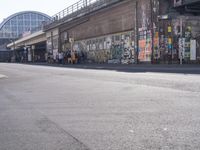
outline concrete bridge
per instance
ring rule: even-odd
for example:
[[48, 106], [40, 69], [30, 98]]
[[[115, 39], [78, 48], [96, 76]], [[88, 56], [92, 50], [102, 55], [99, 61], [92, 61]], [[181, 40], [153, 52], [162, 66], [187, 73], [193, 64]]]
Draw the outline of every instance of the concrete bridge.
[[7, 47], [13, 50], [16, 49], [23, 48], [27, 46], [32, 46], [38, 43], [46, 42], [46, 36], [45, 32], [44, 32], [41, 30], [25, 37], [21, 38], [18, 40], [14, 41], [11, 43], [7, 45]]
[[[15, 55], [16, 58], [14, 58], [18, 60], [17, 61], [30, 61], [28, 62], [36, 61], [45, 61], [46, 45], [46, 33], [41, 30], [39, 31], [34, 33], [30, 35], [28, 35], [24, 37], [12, 42], [6, 46], [11, 49]], [[23, 57], [23, 60], [22, 59]]]
[[[89, 62], [102, 63], [116, 63], [129, 64], [139, 62], [162, 62], [167, 63], [172, 62], [179, 63], [180, 59], [182, 59], [186, 62], [196, 62], [200, 61], [200, 31], [199, 27], [200, 23], [200, 18], [196, 10], [192, 8], [195, 13], [189, 11], [182, 7], [176, 7], [175, 1], [161, 0], [80, 0], [80, 1], [67, 8], [53, 16], [52, 22], [45, 26], [43, 30], [13, 42], [8, 45], [9, 48], [23, 51], [24, 48], [32, 59], [28, 60], [34, 60], [35, 52], [37, 50], [45, 49], [43, 55], [46, 53], [55, 57], [59, 51], [65, 52], [72, 50], [79, 52], [88, 57], [84, 58]], [[175, 11], [171, 11], [170, 7], [174, 7]], [[198, 2], [200, 0], [193, 0], [192, 3]], [[168, 16], [166, 17], [161, 17], [159, 16]]]

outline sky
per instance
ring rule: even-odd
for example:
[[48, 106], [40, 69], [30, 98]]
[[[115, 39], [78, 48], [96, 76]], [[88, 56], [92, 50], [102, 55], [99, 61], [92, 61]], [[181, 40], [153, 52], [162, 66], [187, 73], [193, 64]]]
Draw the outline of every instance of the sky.
[[38, 11], [46, 14], [50, 16], [52, 16], [57, 13], [71, 5], [79, 1], [80, 0], [1, 0], [0, 5], [0, 23], [6, 18], [15, 13], [22, 11], [32, 10], [33, 11]]

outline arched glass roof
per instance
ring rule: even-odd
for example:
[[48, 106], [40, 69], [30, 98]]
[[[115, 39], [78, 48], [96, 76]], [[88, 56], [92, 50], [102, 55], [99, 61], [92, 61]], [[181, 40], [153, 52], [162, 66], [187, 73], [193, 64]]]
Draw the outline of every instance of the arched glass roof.
[[25, 11], [17, 13], [16, 13], [10, 16], [3, 21], [0, 25], [0, 38], [3, 39], [15, 39], [19, 37], [23, 34], [27, 32], [29, 32], [40, 26], [42, 26], [43, 23], [48, 22], [51, 20], [51, 17], [43, 13], [34, 11]]

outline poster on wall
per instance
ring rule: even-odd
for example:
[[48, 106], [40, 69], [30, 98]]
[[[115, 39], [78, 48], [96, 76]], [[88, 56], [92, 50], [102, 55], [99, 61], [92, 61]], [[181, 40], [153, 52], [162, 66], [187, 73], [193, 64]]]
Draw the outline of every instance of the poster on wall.
[[140, 61], [145, 62], [151, 61], [151, 53], [152, 55], [151, 46], [151, 42], [152, 44], [151, 39], [151, 31], [142, 31], [140, 32], [139, 45], [139, 56], [138, 56]]
[[196, 44], [197, 46], [196, 40], [191, 40], [190, 43], [190, 60], [196, 60]]
[[191, 28], [189, 25], [186, 29], [185, 36], [185, 56], [184, 54], [185, 59], [189, 60], [190, 58], [190, 51], [191, 51], [190, 47], [191, 33]]
[[183, 58], [184, 60], [185, 52], [185, 38], [179, 38], [179, 58]]

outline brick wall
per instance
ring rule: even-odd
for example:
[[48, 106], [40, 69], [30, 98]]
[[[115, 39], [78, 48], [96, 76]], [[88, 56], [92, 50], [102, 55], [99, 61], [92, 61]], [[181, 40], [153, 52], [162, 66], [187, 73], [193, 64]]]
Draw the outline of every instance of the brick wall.
[[[135, 8], [135, 1], [133, 0], [125, 0], [118, 4], [94, 13], [89, 16], [85, 16], [88, 18], [88, 21], [82, 22], [81, 24], [71, 27], [71, 29], [66, 29], [68, 25], [63, 25], [60, 29], [61, 32], [64, 32], [64, 30], [68, 30], [68, 37], [72, 37], [76, 40], [86, 39], [89, 38], [101, 36], [109, 34], [127, 31], [133, 30], [134, 28], [134, 24], [135, 14], [134, 16]], [[76, 24], [78, 24], [77, 21]]]

